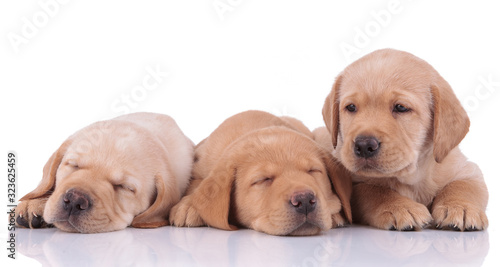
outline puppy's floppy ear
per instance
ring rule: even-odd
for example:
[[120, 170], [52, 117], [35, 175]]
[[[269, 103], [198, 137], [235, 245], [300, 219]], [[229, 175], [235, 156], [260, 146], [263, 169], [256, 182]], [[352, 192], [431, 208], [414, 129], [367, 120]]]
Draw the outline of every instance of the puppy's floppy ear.
[[167, 218], [170, 210], [173, 205], [180, 199], [180, 193], [175, 190], [175, 186], [167, 186], [163, 176], [173, 175], [170, 173], [166, 174], [159, 174], [155, 176], [155, 184], [156, 196], [154, 201], [152, 205], [146, 210], [135, 217], [132, 222], [130, 226], [137, 228], [154, 228], [168, 225], [169, 223]]
[[235, 153], [229, 152], [227, 148], [226, 151], [221, 157], [209, 174], [200, 184], [192, 194], [193, 199], [192, 204], [205, 223], [209, 226], [225, 230], [237, 230], [237, 227], [229, 224], [229, 213], [230, 209], [231, 193], [236, 173]]
[[328, 174], [333, 186], [333, 190], [335, 191], [339, 198], [341, 202], [343, 211], [346, 219], [352, 224], [352, 215], [350, 201], [351, 196], [352, 192], [352, 181], [350, 172], [339, 162], [333, 158], [333, 156], [328, 152], [323, 150], [323, 160], [325, 163]]
[[322, 112], [323, 118], [327, 128], [331, 134], [333, 147], [336, 148], [337, 144], [337, 140], [339, 131], [339, 97], [338, 99], [339, 90], [343, 77], [340, 73], [333, 86], [331, 91], [327, 97], [324, 104]]
[[56, 173], [68, 148], [71, 144], [73, 140], [68, 139], [55, 151], [46, 163], [43, 169], [43, 174], [42, 179], [38, 186], [32, 191], [21, 198], [20, 201], [40, 198], [49, 196], [52, 192], [55, 186], [56, 177]]
[[466, 112], [453, 92], [450, 85], [437, 73], [437, 79], [435, 83], [431, 85], [431, 91], [433, 99], [434, 128], [433, 141], [434, 145], [433, 152], [436, 162], [440, 163], [447, 155], [450, 151], [458, 145], [465, 136], [469, 130], [470, 122]]

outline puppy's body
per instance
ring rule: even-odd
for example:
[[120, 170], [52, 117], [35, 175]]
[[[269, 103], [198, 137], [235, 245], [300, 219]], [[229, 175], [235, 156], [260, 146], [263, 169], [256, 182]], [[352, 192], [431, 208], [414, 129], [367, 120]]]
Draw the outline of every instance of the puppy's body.
[[193, 159], [193, 144], [180, 130], [174, 120], [165, 115], [149, 113], [133, 113], [110, 120], [98, 122], [86, 127], [69, 137], [52, 156], [45, 166], [42, 181], [36, 189], [22, 198], [16, 210], [20, 226], [36, 228], [41, 226], [41, 218], [63, 230], [71, 232], [92, 233], [119, 230], [131, 225], [137, 227], [156, 227], [168, 224], [167, 217], [170, 209], [180, 198], [187, 188]]
[[[196, 226], [207, 225], [227, 230], [236, 229], [232, 224], [275, 235], [310, 235], [345, 223], [346, 219], [350, 221], [350, 208], [349, 204], [350, 180], [346, 172], [333, 162], [333, 158], [312, 140], [312, 133], [299, 121], [286, 117], [280, 118], [264, 112], [256, 111], [248, 111], [236, 115], [226, 120], [206, 139], [195, 148], [195, 163], [193, 168], [191, 185], [187, 195], [172, 210], [170, 214], [171, 222], [177, 226]], [[333, 193], [331, 183], [333, 183], [338, 196]], [[340, 213], [342, 206], [345, 217]]]
[[404, 230], [424, 228], [433, 221], [439, 228], [466, 229], [473, 230], [486, 228], [488, 223], [485, 213], [488, 195], [481, 172], [475, 163], [467, 161], [457, 146], [468, 131], [469, 123], [467, 115], [447, 82], [426, 62], [408, 53], [386, 49], [371, 53], [348, 66], [338, 77], [323, 109], [323, 114], [334, 147], [333, 153], [354, 175], [354, 182], [352, 203], [354, 220], [380, 228]]

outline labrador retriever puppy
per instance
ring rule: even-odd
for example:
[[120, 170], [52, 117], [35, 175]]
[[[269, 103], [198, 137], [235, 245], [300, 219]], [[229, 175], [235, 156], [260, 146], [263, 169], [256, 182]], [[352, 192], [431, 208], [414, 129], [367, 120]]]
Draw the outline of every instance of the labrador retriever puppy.
[[195, 162], [193, 168], [191, 184], [187, 194], [170, 212], [170, 222], [176, 226], [200, 226], [205, 225], [226, 230], [234, 230], [238, 227], [249, 228], [272, 235], [313, 235], [325, 230], [344, 225], [351, 220], [350, 203], [351, 180], [348, 172], [325, 150], [314, 141], [312, 133], [298, 120], [288, 117], [278, 117], [262, 111], [247, 111], [228, 118], [207, 138], [195, 147]]
[[62, 230], [69, 232], [92, 233], [113, 231], [123, 229], [130, 225], [134, 227], [149, 228], [167, 225], [170, 208], [180, 200], [188, 185], [194, 152], [194, 144], [181, 131], [173, 119], [166, 115], [150, 113], [135, 113], [104, 121], [96, 122], [70, 136], [50, 158], [44, 167], [42, 180], [36, 189], [24, 196], [16, 209], [17, 225], [28, 228], [38, 228], [52, 224]]
[[424, 228], [433, 222], [438, 229], [470, 230], [487, 229], [488, 222], [485, 212], [488, 200], [488, 192], [481, 172], [477, 165], [467, 160], [457, 146], [468, 132], [469, 124], [468, 116], [449, 85], [430, 64], [408, 53], [390, 49], [383, 49], [364, 56], [347, 67], [337, 78], [323, 106], [323, 117], [335, 148], [332, 153], [349, 170], [354, 174], [352, 204], [354, 221], [384, 229], [409, 230]]

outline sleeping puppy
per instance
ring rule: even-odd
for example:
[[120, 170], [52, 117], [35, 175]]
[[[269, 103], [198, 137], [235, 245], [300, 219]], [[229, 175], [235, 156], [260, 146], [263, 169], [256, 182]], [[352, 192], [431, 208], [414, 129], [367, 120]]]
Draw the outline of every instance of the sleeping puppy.
[[17, 225], [29, 228], [38, 228], [52, 224], [62, 230], [69, 232], [92, 233], [113, 231], [123, 229], [130, 225], [134, 227], [147, 228], [163, 226], [168, 224], [167, 217], [171, 207], [179, 201], [188, 185], [192, 165], [194, 145], [181, 131], [173, 119], [165, 115], [150, 113], [135, 113], [92, 124], [70, 136], [50, 158], [44, 167], [42, 180], [36, 189], [24, 196], [16, 209]]
[[326, 99], [323, 109], [323, 117], [334, 145], [333, 155], [342, 162], [345, 167], [354, 173], [352, 205], [354, 221], [385, 229], [408, 230], [424, 228], [433, 221], [437, 228], [460, 230], [481, 230], [487, 228], [488, 222], [485, 211], [488, 200], [488, 192], [480, 170], [477, 165], [467, 160], [457, 147], [468, 131], [469, 119], [450, 86], [428, 63], [406, 52], [384, 49], [368, 54], [350, 65], [338, 76], [331, 92]]
[[195, 148], [195, 162], [193, 168], [191, 184], [187, 194], [170, 212], [171, 223], [176, 226], [199, 226], [206, 225], [226, 230], [232, 230], [243, 227], [274, 235], [313, 235], [325, 230], [351, 222], [351, 217], [349, 200], [351, 188], [351, 182], [348, 172], [341, 167], [326, 150], [322, 149], [312, 138], [312, 134], [300, 121], [287, 117], [279, 117], [260, 111], [248, 111], [233, 116], [226, 120], [208, 137]]

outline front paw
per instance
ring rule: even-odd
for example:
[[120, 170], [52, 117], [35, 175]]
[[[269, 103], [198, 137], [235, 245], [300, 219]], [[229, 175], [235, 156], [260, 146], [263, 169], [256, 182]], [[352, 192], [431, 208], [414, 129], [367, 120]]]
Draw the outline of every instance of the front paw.
[[432, 216], [425, 205], [409, 200], [398, 203], [387, 203], [378, 208], [370, 223], [373, 226], [380, 228], [380, 229], [404, 231], [419, 230], [426, 228], [432, 222]]
[[434, 206], [432, 212], [432, 216], [438, 229], [453, 230], [461, 231], [468, 230], [466, 231], [482, 230], [486, 229], [488, 225], [488, 220], [484, 211], [467, 203], [457, 203], [453, 204], [438, 204]]
[[186, 196], [176, 205], [171, 209], [169, 216], [169, 220], [172, 225], [180, 227], [193, 227], [202, 226], [206, 225], [192, 204], [191, 196]]
[[43, 214], [46, 202], [47, 202], [47, 198], [41, 198], [37, 199], [33, 199], [20, 202], [15, 209], [16, 226], [20, 227], [36, 229], [34, 228], [41, 228], [52, 227], [52, 225], [45, 222], [43, 218]]
[[332, 217], [332, 228], [338, 228], [346, 226], [348, 223], [340, 213], [335, 213], [337, 214], [332, 214], [331, 219]]

